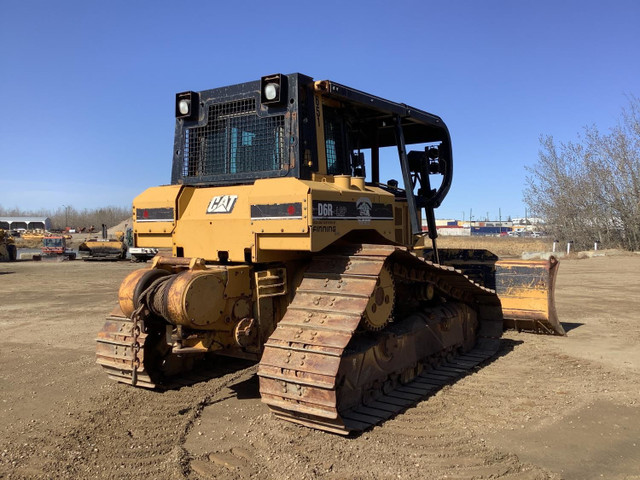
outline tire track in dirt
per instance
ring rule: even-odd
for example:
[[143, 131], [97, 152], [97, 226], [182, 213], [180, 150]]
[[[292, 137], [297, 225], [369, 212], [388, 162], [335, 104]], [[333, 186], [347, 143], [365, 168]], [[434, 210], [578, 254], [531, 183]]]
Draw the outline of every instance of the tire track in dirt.
[[[561, 478], [539, 467], [525, 464], [515, 454], [507, 454], [486, 444], [472, 427], [474, 420], [466, 418], [464, 412], [456, 411], [456, 404], [472, 405], [476, 398], [467, 388], [458, 389], [458, 383], [444, 388], [439, 392], [394, 418], [358, 436], [346, 437], [324, 433], [278, 420], [267, 412], [266, 408], [259, 409], [259, 400], [239, 402], [235, 399], [212, 406], [213, 410], [205, 411], [198, 423], [204, 437], [200, 440], [192, 435], [186, 445], [191, 460], [188, 478], [233, 480], [241, 478], [282, 479], [424, 479], [516, 478], [526, 480], [548, 480]], [[491, 396], [487, 394], [487, 402], [491, 402]], [[482, 409], [482, 402], [475, 407]]]
[[[520, 460], [517, 455], [496, 447], [488, 440], [489, 436], [516, 429], [538, 429], [565, 415], [568, 411], [594, 399], [605, 397], [617, 387], [616, 396], [624, 395], [632, 403], [635, 394], [632, 381], [626, 390], [620, 391], [621, 374], [594, 363], [553, 351], [545, 342], [548, 338], [508, 332], [498, 355], [485, 365], [383, 424], [355, 437], [347, 438], [315, 431], [276, 419], [249, 403], [243, 408], [236, 398], [216, 406], [216, 418], [234, 417], [227, 427], [225, 422], [206, 421], [207, 411], [203, 416], [201, 429], [206, 438], [201, 451], [190, 450], [191, 464], [187, 477], [197, 479], [216, 478], [226, 480], [251, 477], [281, 479], [363, 479], [394, 478], [417, 479], [428, 478], [467, 479], [490, 478], [530, 480], [554, 480], [562, 477], [558, 474]], [[540, 375], [547, 375], [546, 381], [540, 382]], [[240, 447], [243, 455], [233, 454]], [[209, 461], [208, 455], [213, 453], [214, 461]]]
[[[15, 445], [9, 436], [0, 446], [3, 455], [0, 461], [0, 478], [74, 478], [130, 479], [135, 478], [173, 479], [184, 477], [188, 471], [183, 445], [186, 435], [203, 407], [217, 398], [226, 386], [254, 373], [255, 366], [233, 372], [194, 386], [160, 393], [118, 384], [109, 385], [106, 392], [93, 396], [87, 402], [71, 403], [65, 409], [69, 418], [53, 420], [54, 428], [34, 428], [23, 444]], [[53, 416], [64, 416], [64, 412], [58, 411]]]
[[[471, 429], [478, 434], [544, 426], [554, 422], [572, 410], [599, 399], [612, 399], [614, 391], [616, 401], [625, 400], [627, 404], [633, 404], [637, 399], [636, 382], [640, 380], [640, 376], [636, 375], [635, 381], [624, 381], [625, 377], [620, 371], [612, 371], [597, 363], [574, 358], [558, 352], [554, 352], [540, 343], [544, 341], [544, 337], [506, 332], [507, 337], [526, 337], [526, 343], [515, 346], [515, 351], [497, 359], [472, 375], [467, 376], [446, 390], [446, 399], [441, 400], [441, 407], [446, 408], [453, 416], [458, 417], [462, 427]], [[544, 376], [544, 382], [540, 382], [540, 376]], [[434, 402], [442, 397], [436, 396]]]
[[[203, 480], [210, 473], [223, 480], [251, 478], [270, 479], [346, 479], [491, 478], [527, 480], [557, 479], [566, 466], [565, 457], [579, 460], [586, 455], [584, 437], [601, 444], [600, 430], [607, 434], [607, 422], [598, 430], [590, 430], [605, 414], [621, 412], [613, 421], [636, 442], [637, 418], [626, 425], [622, 414], [635, 414], [640, 402], [637, 351], [637, 290], [640, 260], [637, 256], [564, 262], [560, 272], [557, 295], [560, 318], [572, 327], [566, 339], [505, 332], [503, 355], [381, 426], [350, 439], [314, 431], [274, 419], [255, 396], [243, 396], [226, 387], [245, 379], [242, 371], [174, 392], [156, 393], [107, 382], [93, 361], [94, 339], [105, 313], [112, 308], [120, 280], [133, 267], [126, 265], [104, 265], [99, 270], [85, 264], [57, 264], [57, 268], [20, 262], [10, 266], [11, 275], [3, 276], [8, 303], [0, 313], [3, 330], [1, 392], [0, 478], [89, 478], [93, 479], [168, 478]], [[603, 478], [636, 478], [636, 444], [611, 456], [618, 470], [582, 470], [566, 479], [581, 479], [605, 474]], [[41, 289], [54, 279], [64, 286], [66, 309], [60, 310], [60, 299], [55, 299], [53, 312]], [[561, 463], [552, 471], [544, 450], [546, 444], [555, 449]], [[542, 455], [526, 463], [521, 449], [537, 446]], [[240, 459], [236, 467], [210, 461], [208, 453], [218, 454], [217, 460]], [[201, 439], [201, 450], [192, 450], [192, 438]], [[569, 436], [580, 445], [573, 446], [563, 440]], [[549, 443], [548, 432], [556, 434], [555, 444]], [[606, 407], [594, 412], [594, 401]], [[596, 454], [610, 451], [594, 447]]]

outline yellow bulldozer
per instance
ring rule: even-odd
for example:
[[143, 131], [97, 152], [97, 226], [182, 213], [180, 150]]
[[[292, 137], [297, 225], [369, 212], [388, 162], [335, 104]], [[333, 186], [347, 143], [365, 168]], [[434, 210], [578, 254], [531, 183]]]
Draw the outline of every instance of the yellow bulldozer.
[[115, 237], [109, 238], [106, 225], [102, 223], [102, 238], [89, 238], [79, 245], [78, 250], [83, 254], [82, 259], [85, 261], [115, 261], [125, 259], [127, 252], [127, 246], [124, 240], [124, 232], [115, 232]]
[[[448, 128], [438, 116], [330, 81], [317, 81], [298, 73], [269, 75], [255, 81], [198, 92], [188, 91], [176, 95], [175, 110], [176, 122], [171, 185], [150, 188], [133, 200], [135, 244], [172, 249], [172, 257], [155, 256], [150, 267], [130, 273], [120, 285], [117, 304], [97, 338], [97, 360], [113, 379], [139, 387], [167, 389], [186, 376], [194, 361], [208, 353], [257, 361], [261, 398], [279, 418], [340, 434], [364, 430], [392, 416], [493, 355], [504, 327], [564, 335], [556, 316], [553, 295], [557, 261], [501, 261], [487, 251], [437, 249], [434, 209], [440, 205], [451, 185], [453, 170], [452, 150]], [[379, 179], [382, 161], [399, 163], [403, 182]], [[422, 227], [423, 213], [428, 231], [426, 244]]]
[[0, 229], [0, 261], [15, 261], [17, 258], [17, 249], [13, 238], [5, 229]]

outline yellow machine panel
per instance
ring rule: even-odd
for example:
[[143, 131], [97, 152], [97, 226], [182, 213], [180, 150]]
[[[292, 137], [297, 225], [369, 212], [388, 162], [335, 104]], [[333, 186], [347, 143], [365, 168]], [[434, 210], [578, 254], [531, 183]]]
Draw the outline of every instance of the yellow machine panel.
[[173, 244], [171, 237], [176, 224], [176, 210], [178, 206], [178, 198], [183, 187], [176, 185], [153, 187], [146, 190], [134, 199], [133, 206], [133, 222], [134, 234], [136, 238], [135, 245], [139, 247], [152, 247], [171, 248]]
[[[395, 218], [393, 214], [402, 215], [402, 208], [398, 207], [393, 194], [372, 186], [366, 186], [361, 179], [343, 176], [333, 181], [312, 182], [290, 178], [258, 180], [253, 184], [228, 187], [153, 187], [134, 199], [135, 225], [138, 245], [145, 246], [145, 241], [161, 246], [168, 245], [169, 238], [175, 255], [181, 257], [197, 257], [212, 261], [227, 260], [233, 262], [282, 260], [296, 256], [298, 252], [318, 252], [352, 231], [365, 230], [376, 231], [391, 242], [396, 240], [396, 224], [405, 225], [402, 218]], [[171, 203], [180, 205], [176, 213], [172, 210]], [[274, 255], [271, 251], [286, 252]]]

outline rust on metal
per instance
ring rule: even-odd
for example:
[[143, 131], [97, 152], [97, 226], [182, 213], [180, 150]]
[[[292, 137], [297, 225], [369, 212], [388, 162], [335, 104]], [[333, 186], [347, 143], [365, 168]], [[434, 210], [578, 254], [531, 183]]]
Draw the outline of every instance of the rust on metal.
[[[555, 281], [559, 265], [558, 260], [552, 256], [547, 260], [499, 260], [496, 255], [486, 250], [476, 249], [440, 249], [440, 257], [442, 262], [460, 271], [470, 279], [496, 292], [500, 300], [504, 317], [504, 327], [547, 334], [564, 335], [565, 331], [558, 319], [555, 306]], [[430, 258], [430, 253], [425, 251], [426, 259]]]
[[506, 327], [552, 334], [565, 335], [565, 332], [558, 318], [555, 306], [554, 291], [559, 262], [552, 256], [548, 261], [524, 261], [512, 260], [496, 262], [496, 291], [501, 302]]
[[[278, 417], [297, 423], [341, 434], [364, 429], [387, 418], [413, 403], [434, 387], [425, 383], [428, 379], [418, 377], [424, 368], [453, 356], [458, 348], [470, 352], [480, 335], [482, 348], [474, 350], [477, 357], [468, 357], [433, 378], [451, 380], [494, 353], [502, 330], [502, 318], [499, 314], [493, 318], [482, 316], [486, 312], [493, 314], [500, 310], [496, 294], [470, 281], [452, 269], [422, 261], [405, 250], [390, 246], [364, 245], [358, 248], [351, 246], [313, 259], [287, 312], [266, 344], [258, 371], [262, 399]], [[393, 309], [393, 322], [379, 333], [357, 333], [372, 305], [383, 305], [388, 295], [397, 296], [396, 283], [403, 294], [410, 291], [412, 298]], [[416, 303], [445, 295], [447, 303], [431, 306], [423, 313], [412, 312]], [[495, 309], [480, 309], [479, 305], [493, 306]]]

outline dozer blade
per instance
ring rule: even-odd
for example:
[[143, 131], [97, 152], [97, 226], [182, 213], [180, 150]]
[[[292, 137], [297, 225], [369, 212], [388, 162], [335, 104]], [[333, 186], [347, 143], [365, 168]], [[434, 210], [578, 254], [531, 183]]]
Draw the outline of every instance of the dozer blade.
[[89, 255], [82, 258], [87, 261], [94, 260], [118, 260], [124, 257], [123, 256], [122, 249], [108, 246], [100, 247], [90, 248]]
[[[565, 332], [556, 314], [554, 291], [559, 262], [553, 255], [549, 260], [526, 261], [522, 260], [499, 260], [496, 255], [486, 250], [478, 249], [439, 249], [440, 260], [442, 264], [454, 267], [474, 281], [488, 288], [495, 290], [501, 302], [505, 328], [511, 328], [545, 334], [565, 335]], [[432, 260], [432, 251], [426, 248], [422, 253], [426, 259]]]
[[554, 297], [555, 281], [559, 263], [554, 256], [547, 261], [502, 260], [495, 263], [495, 288], [502, 305], [504, 323], [505, 327], [548, 334], [565, 335], [565, 332], [557, 316]]

